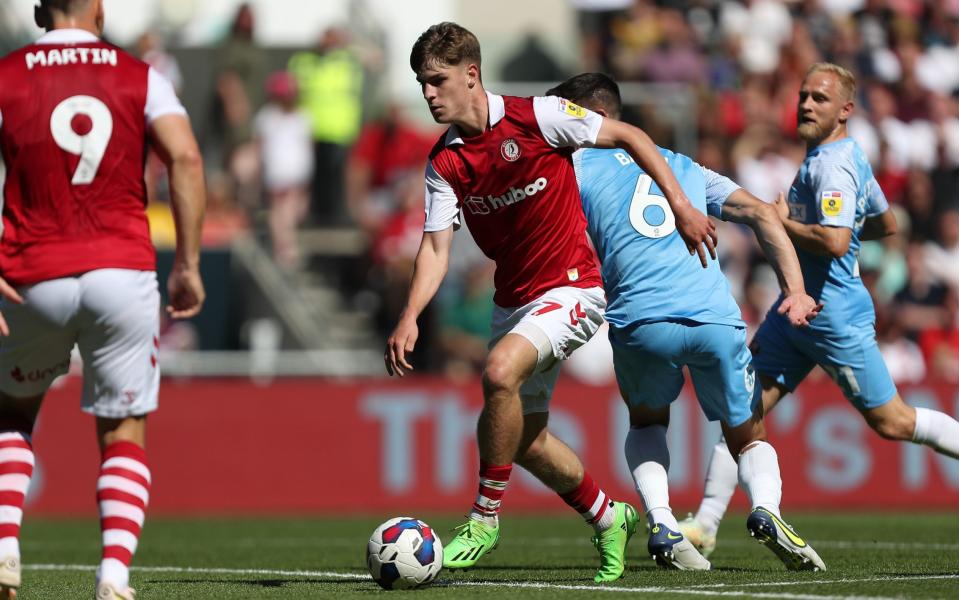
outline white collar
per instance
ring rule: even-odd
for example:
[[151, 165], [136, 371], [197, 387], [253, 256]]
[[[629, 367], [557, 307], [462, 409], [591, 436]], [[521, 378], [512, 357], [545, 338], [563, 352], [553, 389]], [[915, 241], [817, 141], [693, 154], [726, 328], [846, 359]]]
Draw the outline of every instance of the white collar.
[[[488, 121], [491, 128], [493, 127], [501, 120], [505, 117], [505, 103], [502, 96], [486, 91], [488, 103]], [[447, 132], [444, 143], [446, 146], [465, 143], [455, 124], [450, 126]]]
[[100, 41], [98, 37], [92, 33], [88, 31], [80, 29], [56, 29], [46, 33], [34, 42], [37, 44], [71, 44], [97, 42]]

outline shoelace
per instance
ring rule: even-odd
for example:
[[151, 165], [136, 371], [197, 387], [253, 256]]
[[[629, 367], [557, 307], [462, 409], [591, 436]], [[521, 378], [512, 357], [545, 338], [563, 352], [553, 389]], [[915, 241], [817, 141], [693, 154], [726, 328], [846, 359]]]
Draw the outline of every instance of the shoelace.
[[481, 523], [474, 519], [468, 517], [467, 522], [462, 524], [451, 529], [451, 531], [456, 533], [457, 537], [463, 531], [465, 530], [465, 535], [471, 539], [475, 537], [474, 532], [474, 527], [478, 527]]

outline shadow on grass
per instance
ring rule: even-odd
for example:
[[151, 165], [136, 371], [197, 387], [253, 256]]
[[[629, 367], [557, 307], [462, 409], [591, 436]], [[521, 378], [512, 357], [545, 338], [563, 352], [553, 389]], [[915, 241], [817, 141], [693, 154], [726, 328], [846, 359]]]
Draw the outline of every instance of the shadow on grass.
[[498, 571], [521, 571], [529, 573], [567, 571], [571, 572], [595, 569], [595, 567], [577, 566], [541, 566], [484, 564], [482, 568], [470, 569], [445, 569], [441, 572], [448, 577], [462, 575], [475, 575], [494, 574]]
[[146, 580], [147, 583], [156, 585], [175, 584], [181, 585], [202, 584], [243, 585], [266, 588], [279, 588], [295, 584], [307, 584], [311, 585], [322, 584], [330, 584], [348, 586], [354, 586], [358, 584], [370, 584], [378, 589], [369, 578], [359, 578], [345, 579], [341, 578], [331, 579], [315, 578], [283, 579], [210, 579], [158, 579]]

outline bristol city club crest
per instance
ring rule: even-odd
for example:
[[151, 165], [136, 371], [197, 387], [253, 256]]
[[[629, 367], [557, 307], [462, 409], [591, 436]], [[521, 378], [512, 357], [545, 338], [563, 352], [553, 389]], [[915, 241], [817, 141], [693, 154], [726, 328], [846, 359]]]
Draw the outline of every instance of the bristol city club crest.
[[517, 141], [513, 138], [508, 138], [501, 143], [501, 154], [504, 159], [509, 162], [514, 162], [520, 157], [521, 151]]

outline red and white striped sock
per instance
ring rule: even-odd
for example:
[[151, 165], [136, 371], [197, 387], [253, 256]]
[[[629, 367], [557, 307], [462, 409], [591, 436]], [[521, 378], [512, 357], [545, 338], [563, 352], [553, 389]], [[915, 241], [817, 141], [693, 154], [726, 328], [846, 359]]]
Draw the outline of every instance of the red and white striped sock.
[[103, 548], [101, 562], [97, 572], [97, 581], [109, 582], [119, 589], [125, 589], [129, 582], [129, 567], [136, 549], [144, 519], [149, 497], [151, 479], [144, 448], [127, 440], [111, 443], [104, 451], [97, 486], [97, 497], [100, 513]]
[[505, 492], [511, 472], [512, 465], [496, 466], [487, 464], [481, 460], [479, 474], [480, 480], [478, 494], [471, 511], [470, 518], [481, 521], [493, 527], [498, 526], [498, 516], [503, 496]]
[[560, 495], [564, 501], [578, 512], [590, 524], [599, 532], [609, 528], [613, 523], [615, 514], [612, 508], [612, 501], [604, 491], [597, 485], [588, 472], [584, 472], [582, 481], [574, 490]]
[[34, 457], [29, 435], [19, 431], [5, 431], [0, 434], [0, 561], [10, 556], [20, 559], [19, 540], [20, 528], [22, 520], [24, 500], [34, 470]]

